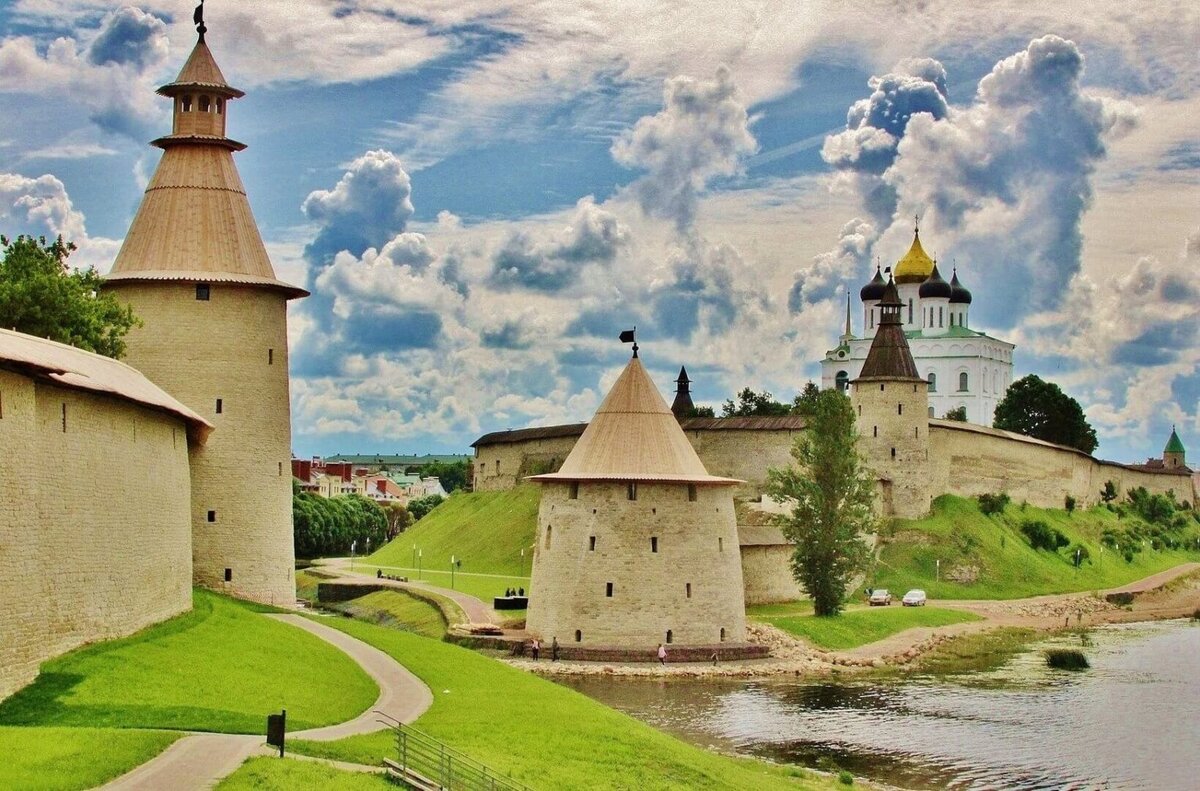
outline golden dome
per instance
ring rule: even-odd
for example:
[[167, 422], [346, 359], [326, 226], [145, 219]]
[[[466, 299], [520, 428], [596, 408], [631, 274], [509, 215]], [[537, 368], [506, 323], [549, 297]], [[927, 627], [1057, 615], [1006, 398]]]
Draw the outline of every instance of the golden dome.
[[923, 249], [919, 237], [919, 229], [914, 229], [914, 240], [908, 252], [897, 263], [894, 270], [894, 275], [896, 283], [922, 283], [930, 276], [934, 268], [934, 262]]

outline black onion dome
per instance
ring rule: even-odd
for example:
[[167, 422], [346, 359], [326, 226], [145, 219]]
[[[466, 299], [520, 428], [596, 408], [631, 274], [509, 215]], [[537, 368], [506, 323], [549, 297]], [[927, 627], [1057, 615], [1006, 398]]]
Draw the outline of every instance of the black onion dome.
[[951, 291], [950, 302], [956, 304], [971, 304], [972, 300], [972, 296], [970, 291], [962, 285], [957, 276], [956, 268], [950, 281]]
[[878, 265], [873, 279], [860, 290], [860, 298], [863, 302], [880, 300], [885, 292], [886, 284], [882, 276]]
[[946, 282], [939, 272], [935, 261], [932, 272], [929, 276], [921, 285], [919, 289], [919, 295], [922, 299], [929, 298], [946, 298], [948, 299], [952, 297], [952, 286]]

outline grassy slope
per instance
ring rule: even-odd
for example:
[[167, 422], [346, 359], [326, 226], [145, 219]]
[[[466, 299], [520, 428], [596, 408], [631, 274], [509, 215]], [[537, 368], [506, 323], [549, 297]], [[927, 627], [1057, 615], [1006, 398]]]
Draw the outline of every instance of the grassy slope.
[[933, 607], [870, 607], [862, 606], [852, 607], [836, 617], [818, 618], [811, 614], [811, 603], [804, 602], [797, 605], [772, 605], [748, 608], [748, 614], [821, 647], [835, 650], [850, 649], [876, 641], [913, 627], [934, 627], [981, 619], [970, 613]]
[[[1126, 523], [1104, 507], [1075, 512], [1010, 505], [1001, 516], [983, 516], [974, 500], [944, 495], [935, 501], [932, 515], [917, 521], [900, 520], [882, 548], [879, 563], [865, 585], [888, 588], [898, 595], [913, 587], [924, 588], [931, 598], [1016, 598], [1034, 595], [1102, 589], [1119, 586], [1185, 562], [1200, 560], [1199, 553], [1171, 550], [1155, 551], [1148, 547], [1134, 555], [1132, 564], [1110, 549], [1101, 550], [1100, 536], [1105, 527], [1121, 530]], [[1090, 558], [1078, 571], [1072, 566], [1066, 549], [1058, 554], [1033, 550], [1019, 529], [1024, 520], [1043, 520], [1089, 550]], [[968, 563], [979, 565], [982, 571], [976, 583], [966, 584], [946, 580], [945, 575], [954, 566]], [[935, 581], [937, 559], [941, 560], [942, 581]], [[1196, 527], [1188, 527], [1187, 535], [1195, 535]]]
[[400, 591], [378, 591], [354, 600], [330, 606], [360, 620], [405, 630], [420, 635], [439, 639], [446, 633], [447, 623], [440, 610], [432, 604]]
[[183, 734], [156, 731], [73, 728], [13, 727], [0, 726], [0, 788], [28, 791], [70, 791], [98, 786], [121, 775], [158, 754]]
[[319, 789], [326, 791], [394, 791], [399, 787], [380, 775], [367, 773], [343, 771], [318, 763], [296, 760], [282, 760], [272, 757], [252, 757], [235, 772], [217, 785], [217, 791], [264, 791], [269, 790]]
[[265, 715], [286, 707], [293, 729], [336, 723], [352, 718], [372, 704], [379, 693], [376, 684], [344, 653], [311, 634], [257, 614], [251, 606], [206, 591], [194, 592], [194, 610], [125, 638], [84, 647], [43, 664], [38, 680], [0, 704], [0, 725], [61, 725], [208, 730], [222, 732], [262, 733]]
[[[793, 767], [780, 767], [748, 759], [730, 758], [695, 748], [566, 688], [460, 647], [345, 619], [330, 624], [393, 655], [434, 690], [435, 704], [415, 724], [419, 729], [534, 788], [561, 788], [716, 789], [833, 788], [831, 781], [809, 775]], [[289, 742], [292, 751], [373, 765], [395, 748], [388, 731], [329, 743]]]

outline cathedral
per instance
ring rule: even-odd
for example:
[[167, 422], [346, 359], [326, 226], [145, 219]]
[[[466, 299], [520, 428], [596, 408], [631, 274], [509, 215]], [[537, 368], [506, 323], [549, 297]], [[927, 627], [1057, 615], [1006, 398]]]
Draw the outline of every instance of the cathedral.
[[[920, 376], [928, 382], [928, 416], [940, 418], [962, 407], [970, 423], [991, 426], [995, 407], [1012, 382], [1012, 355], [1015, 345], [970, 328], [969, 315], [972, 296], [954, 271], [948, 283], [939, 271], [937, 262], [926, 253], [920, 241], [919, 227], [915, 227], [913, 245], [894, 267], [893, 274], [901, 302], [902, 327]], [[822, 362], [822, 388], [847, 391], [850, 382], [859, 377], [880, 323], [880, 303], [887, 283], [878, 266], [874, 278], [859, 291], [863, 307], [861, 335], [853, 335], [848, 294], [845, 325], [837, 347], [829, 351]]]

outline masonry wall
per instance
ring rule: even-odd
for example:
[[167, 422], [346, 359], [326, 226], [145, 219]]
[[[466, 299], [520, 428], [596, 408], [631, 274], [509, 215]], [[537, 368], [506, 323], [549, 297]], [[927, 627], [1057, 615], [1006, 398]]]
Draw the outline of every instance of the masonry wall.
[[852, 383], [851, 399], [855, 412], [859, 437], [859, 447], [866, 464], [879, 482], [880, 510], [883, 515], [907, 518], [918, 518], [928, 513], [932, 496], [929, 474], [929, 423], [927, 415], [927, 385], [923, 382], [859, 379]]
[[[745, 642], [745, 626], [742, 567], [730, 487], [696, 487], [696, 501], [690, 501], [687, 485], [638, 483], [637, 500], [629, 500], [625, 483], [580, 483], [577, 500], [570, 497], [570, 484], [543, 484], [526, 628], [544, 640], [588, 647], [653, 647], [669, 641], [679, 645], [713, 645]], [[612, 583], [612, 596], [607, 595], [607, 583]]]
[[736, 497], [757, 497], [765, 487], [768, 468], [788, 467], [792, 462], [791, 447], [800, 432], [788, 430], [743, 430], [722, 429], [718, 430], [693, 430], [684, 432], [710, 475], [728, 477], [747, 481], [733, 490]]
[[289, 605], [295, 602], [290, 460], [291, 456], [286, 301], [283, 293], [275, 290], [211, 282], [209, 300], [197, 300], [194, 282], [114, 281], [105, 286], [132, 306], [145, 325], [129, 332], [127, 361], [176, 398], [216, 426], [206, 445], [192, 451], [192, 518], [194, 579], [199, 585], [268, 604]]
[[791, 572], [791, 560], [795, 546], [785, 543], [779, 544], [749, 545], [741, 546], [745, 604], [749, 605], [793, 601], [803, 597], [803, 591]]
[[113, 397], [46, 384], [15, 373], [0, 371], [0, 695], [1, 699], [35, 678], [41, 662], [83, 644], [123, 636], [191, 608], [191, 551], [189, 466], [186, 427], [180, 418]]
[[530, 440], [512, 443], [497, 443], [476, 448], [474, 463], [474, 491], [493, 491], [510, 489], [522, 482], [525, 476], [557, 471], [578, 440], [578, 435], [554, 438]]

